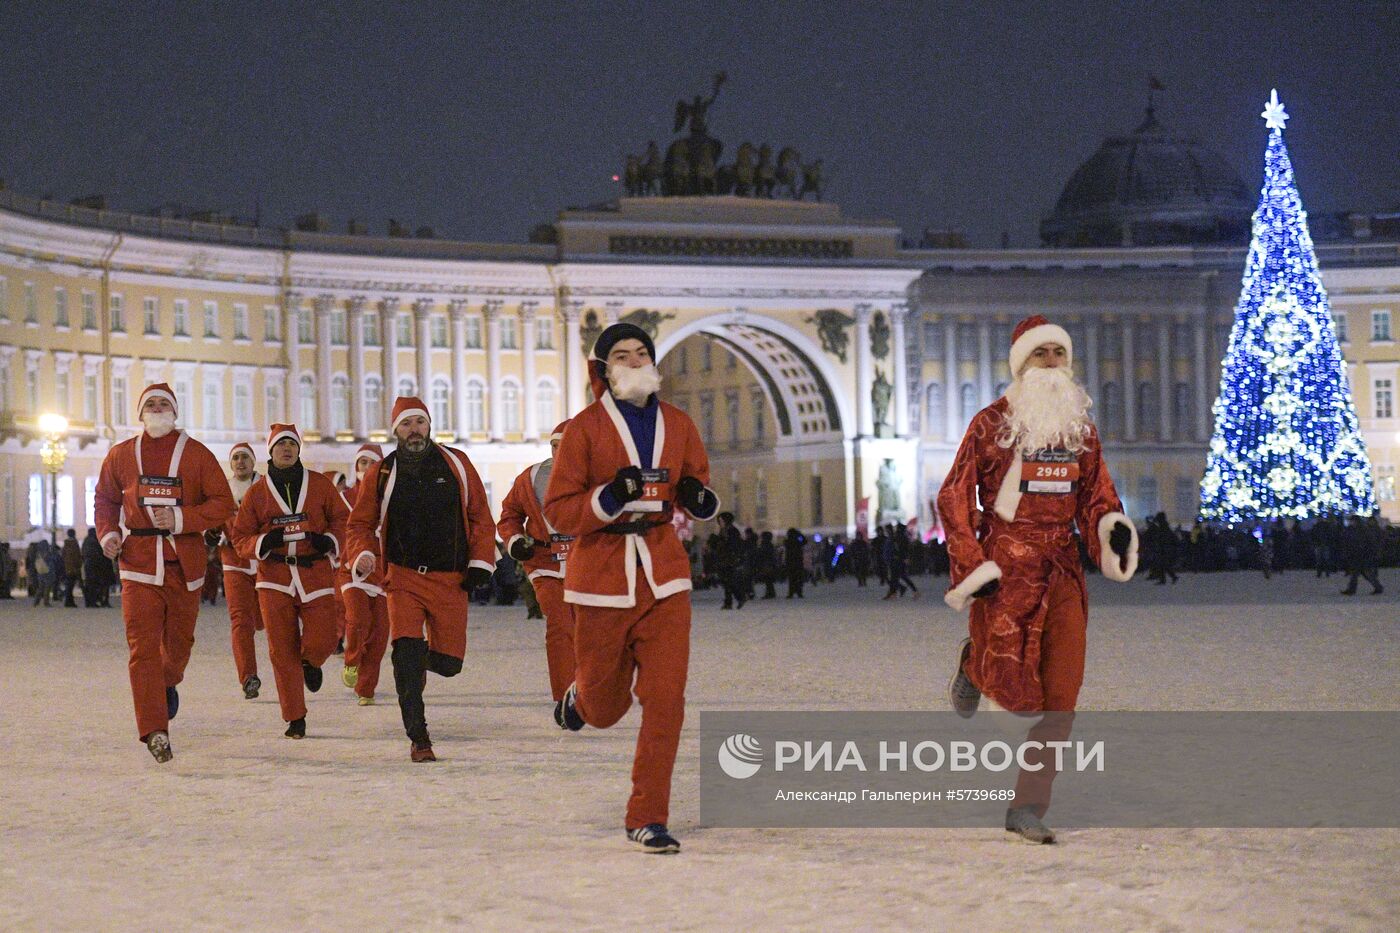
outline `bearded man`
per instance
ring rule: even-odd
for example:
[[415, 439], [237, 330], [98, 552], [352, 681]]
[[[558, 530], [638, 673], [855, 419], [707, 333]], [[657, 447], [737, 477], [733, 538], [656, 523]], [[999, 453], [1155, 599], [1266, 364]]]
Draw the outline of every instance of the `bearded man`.
[[[1048, 713], [1030, 731], [1030, 740], [1043, 742], [1067, 738], [1083, 677], [1088, 600], [1074, 530], [1077, 524], [1093, 560], [1110, 580], [1127, 582], [1137, 566], [1137, 534], [1123, 509], [1103, 460], [1099, 438], [1089, 415], [1092, 400], [1072, 376], [1072, 343], [1067, 332], [1038, 315], [1023, 320], [1014, 330], [1009, 362], [1014, 381], [1003, 396], [973, 418], [936, 501], [947, 536], [951, 584], [944, 601], [957, 612], [970, 606], [970, 636], [960, 644], [958, 665], [949, 687], [953, 708], [965, 718], [974, 715], [983, 694], [998, 708], [1017, 713]], [[1054, 775], [1052, 754], [1026, 754], [1027, 763], [1041, 768], [1021, 770], [1005, 828], [1030, 842], [1052, 843], [1055, 835], [1043, 823]], [[980, 511], [978, 501], [992, 506]]]

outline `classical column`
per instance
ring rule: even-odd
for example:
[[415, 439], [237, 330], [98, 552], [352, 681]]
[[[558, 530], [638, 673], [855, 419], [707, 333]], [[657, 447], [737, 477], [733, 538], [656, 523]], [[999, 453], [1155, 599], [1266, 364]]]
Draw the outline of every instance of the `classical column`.
[[609, 326], [619, 321], [625, 302], [617, 300], [606, 302], [605, 307], [605, 324]]
[[1195, 383], [1195, 416], [1194, 433], [1196, 441], [1204, 441], [1209, 438], [1211, 429], [1207, 382], [1206, 335], [1206, 320], [1203, 314], [1196, 317], [1192, 322], [1194, 379]]
[[941, 325], [944, 331], [945, 440], [954, 444], [959, 443], [965, 426], [960, 423], [961, 385], [957, 342], [959, 324], [955, 318], [950, 315], [942, 315]]
[[503, 301], [499, 299], [491, 299], [486, 302], [484, 311], [487, 327], [487, 390], [489, 394], [489, 420], [488, 429], [492, 440], [502, 440], [504, 436], [503, 425], [502, 394], [500, 388], [500, 360], [501, 326], [500, 315]]
[[1157, 373], [1159, 404], [1159, 439], [1164, 442], [1171, 442], [1173, 427], [1172, 396], [1173, 374], [1171, 344], [1171, 321], [1161, 318], [1157, 323]]
[[1121, 328], [1122, 336], [1123, 399], [1124, 431], [1123, 437], [1126, 442], [1136, 440], [1136, 364], [1134, 346], [1134, 321], [1131, 317], [1123, 319]]
[[908, 303], [894, 303], [889, 310], [892, 331], [893, 373], [893, 403], [895, 407], [894, 428], [896, 436], [902, 437], [910, 434], [907, 371], [906, 320], [908, 310]]
[[381, 301], [382, 353], [382, 374], [384, 382], [383, 403], [386, 428], [389, 424], [387, 417], [398, 395], [398, 330], [397, 323], [400, 299], [396, 297], [387, 297]]
[[873, 407], [871, 389], [874, 379], [873, 375], [869, 331], [873, 308], [868, 304], [857, 304], [855, 308], [856, 378], [855, 386], [858, 399], [857, 437], [866, 437], [872, 435], [873, 415]]
[[316, 349], [317, 417], [316, 429], [326, 440], [333, 440], [335, 433], [332, 416], [332, 379], [331, 346], [329, 322], [334, 298], [329, 295], [320, 295], [314, 301]]
[[537, 438], [542, 427], [547, 431], [552, 425], [541, 426], [537, 424], [537, 417], [535, 401], [536, 368], [535, 349], [535, 324], [537, 317], [538, 301], [524, 301], [521, 306], [520, 316], [521, 326], [522, 381], [521, 403], [523, 407], [523, 417], [524, 435], [527, 440], [533, 440]]
[[285, 334], [284, 343], [287, 355], [287, 367], [285, 375], [284, 410], [283, 415], [286, 422], [294, 424], [300, 414], [300, 333], [301, 297], [297, 292], [287, 291], [284, 296], [283, 319]]
[[1083, 354], [1086, 388], [1091, 398], [1098, 404], [1102, 404], [1099, 364], [1098, 330], [1100, 323], [1097, 318], [1082, 318], [1084, 325], [1082, 329], [1084, 343]]
[[[416, 373], [419, 398], [432, 409], [431, 324], [431, 310], [434, 302], [426, 297], [413, 301], [413, 311], [417, 336], [416, 361]], [[433, 431], [448, 430], [448, 425], [433, 425]]]
[[459, 440], [465, 441], [470, 434], [467, 418], [467, 381], [465, 361], [465, 319], [467, 304], [466, 299], [455, 299], [449, 302], [449, 314], [451, 330], [451, 366], [454, 398], [453, 413], [454, 425], [453, 432]]
[[991, 351], [991, 323], [985, 320], [977, 322], [978, 356], [978, 389], [981, 408], [991, 404], [993, 400], [992, 366]]
[[584, 408], [584, 390], [586, 379], [586, 363], [581, 346], [581, 334], [580, 321], [584, 302], [578, 300], [566, 300], [563, 309], [565, 324], [564, 348], [563, 353], [565, 386], [566, 416], [571, 418]]
[[367, 428], [364, 410], [364, 378], [363, 315], [367, 300], [364, 296], [354, 296], [348, 300], [349, 356], [350, 400], [350, 424], [352, 432], [357, 439], [367, 438]]

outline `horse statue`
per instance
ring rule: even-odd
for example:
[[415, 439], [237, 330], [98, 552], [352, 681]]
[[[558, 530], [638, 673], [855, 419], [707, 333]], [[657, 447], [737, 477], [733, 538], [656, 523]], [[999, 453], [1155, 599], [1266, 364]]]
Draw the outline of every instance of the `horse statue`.
[[756, 179], [756, 151], [751, 142], [743, 142], [736, 152], [735, 162], [732, 167], [732, 187], [733, 193], [739, 196], [750, 196], [754, 194]]
[[648, 143], [644, 160], [641, 166], [641, 193], [648, 196], [660, 194], [663, 171], [663, 163], [657, 143], [653, 140]]
[[641, 195], [643, 189], [642, 170], [641, 158], [633, 154], [627, 154], [623, 177], [625, 194], [630, 197], [635, 197]]
[[695, 193], [703, 195], [716, 193], [718, 171], [712, 146], [700, 145], [698, 153], [693, 161], [693, 185]]
[[691, 179], [692, 173], [689, 146], [686, 138], [678, 138], [668, 147], [665, 163], [665, 179], [663, 193], [668, 196], [686, 195], [691, 193]]
[[788, 145], [780, 151], [775, 175], [778, 188], [792, 198], [796, 199], [798, 195], [799, 175], [801, 168], [801, 160], [799, 151]]
[[797, 196], [799, 200], [803, 200], [809, 191], [814, 193], [816, 202], [822, 202], [823, 160], [818, 158], [815, 162], [802, 165], [802, 184]]
[[776, 184], [776, 171], [772, 158], [772, 149], [769, 144], [765, 143], [758, 148], [758, 162], [755, 168], [755, 196], [771, 198]]

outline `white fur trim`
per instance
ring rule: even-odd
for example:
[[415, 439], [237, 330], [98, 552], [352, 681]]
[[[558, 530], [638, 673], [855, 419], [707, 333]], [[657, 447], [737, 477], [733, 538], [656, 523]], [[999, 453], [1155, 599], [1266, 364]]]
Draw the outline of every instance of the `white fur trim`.
[[183, 515], [181, 506], [172, 507], [173, 517], [173, 526], [171, 530], [173, 534], [177, 535], [183, 533]]
[[295, 441], [300, 449], [302, 441], [297, 431], [289, 430], [283, 430], [272, 436], [269, 440], [267, 446], [267, 451], [270, 458], [272, 449], [280, 440], [289, 438]]
[[[361, 576], [357, 574], [356, 569], [361, 557], [368, 556], [377, 563], [375, 556], [372, 551], [367, 549], [359, 552], [349, 564], [352, 581], [358, 584], [369, 575]], [[370, 575], [375, 571], [371, 566]]]
[[138, 421], [147, 400], [151, 398], [164, 398], [171, 404], [173, 412], [178, 419], [178, 404], [173, 394], [162, 389], [157, 389], [149, 388], [143, 392], [138, 402]]
[[110, 531], [105, 535], [104, 535], [99, 543], [101, 546], [105, 546], [109, 538], [116, 538], [119, 545], [122, 539], [121, 535], [116, 531]]
[[608, 514], [601, 505], [600, 498], [602, 491], [607, 488], [607, 483], [596, 487], [590, 498], [590, 503], [595, 516], [601, 521], [607, 523], [611, 522], [620, 516], [625, 509], [625, 505], [617, 512], [612, 514]]
[[515, 534], [505, 544], [505, 551], [508, 557], [515, 542], [525, 537], [523, 534]]
[[1068, 333], [1061, 326], [1046, 323], [1029, 329], [1013, 342], [1009, 356], [1010, 371], [1014, 379], [1018, 374], [1032, 352], [1041, 345], [1047, 343], [1061, 344], [1066, 350], [1067, 364], [1072, 365], [1073, 355], [1072, 341]]
[[681, 506], [682, 510], [693, 519], [699, 521], [707, 521], [713, 519], [719, 512], [721, 508], [721, 501], [716, 492], [710, 487], [706, 486], [705, 489], [713, 498], [714, 506], [707, 515], [697, 515], [688, 508]]
[[1017, 509], [1021, 500], [1020, 479], [1023, 462], [1022, 454], [1018, 448], [998, 490], [993, 505], [993, 511], [998, 517], [1007, 522], [1014, 522]]
[[[1107, 579], [1117, 582], [1128, 582], [1134, 575], [1138, 565], [1138, 536], [1134, 523], [1122, 512], [1111, 512], [1104, 515], [1099, 521], [1097, 530], [1100, 546], [1100, 570]], [[1126, 572], [1121, 569], [1118, 556], [1109, 547], [1109, 537], [1114, 525], [1117, 521], [1121, 521], [1130, 528], [1131, 535], [1128, 552], [1128, 563]]]
[[411, 416], [421, 416], [428, 420], [431, 428], [431, 418], [429, 412], [419, 408], [406, 409], [397, 416], [391, 425], [390, 430], [391, 434], [404, 419]]
[[486, 570], [489, 572], [494, 572], [494, 566], [486, 561], [476, 560], [471, 560], [468, 565], [468, 569], [477, 568]]
[[948, 590], [944, 597], [945, 604], [956, 611], [964, 611], [972, 598], [972, 594], [991, 581], [1000, 579], [1002, 575], [1001, 569], [995, 562], [988, 560], [980, 564], [964, 578], [959, 585]]

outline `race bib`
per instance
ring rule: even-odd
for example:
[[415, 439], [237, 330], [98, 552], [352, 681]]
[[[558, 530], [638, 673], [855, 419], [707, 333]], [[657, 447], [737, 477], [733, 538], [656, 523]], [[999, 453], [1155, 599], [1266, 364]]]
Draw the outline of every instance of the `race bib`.
[[139, 475], [138, 480], [138, 503], [142, 506], [178, 507], [182, 505], [182, 480], [178, 477]]
[[629, 512], [646, 513], [658, 513], [663, 512], [671, 497], [671, 486], [668, 468], [642, 470], [643, 492], [641, 497], [626, 505], [625, 510]]
[[556, 563], [564, 562], [572, 548], [572, 543], [575, 539], [574, 536], [555, 533], [550, 535], [549, 546], [551, 555]]
[[281, 529], [284, 533], [283, 538], [285, 542], [291, 542], [303, 540], [306, 536], [307, 513], [294, 513], [289, 515], [281, 515], [272, 518], [270, 523], [274, 529]]
[[1076, 455], [1064, 449], [1041, 450], [1030, 457], [1024, 457], [1021, 470], [1020, 489], [1023, 493], [1065, 495], [1077, 491], [1079, 476], [1079, 467]]

